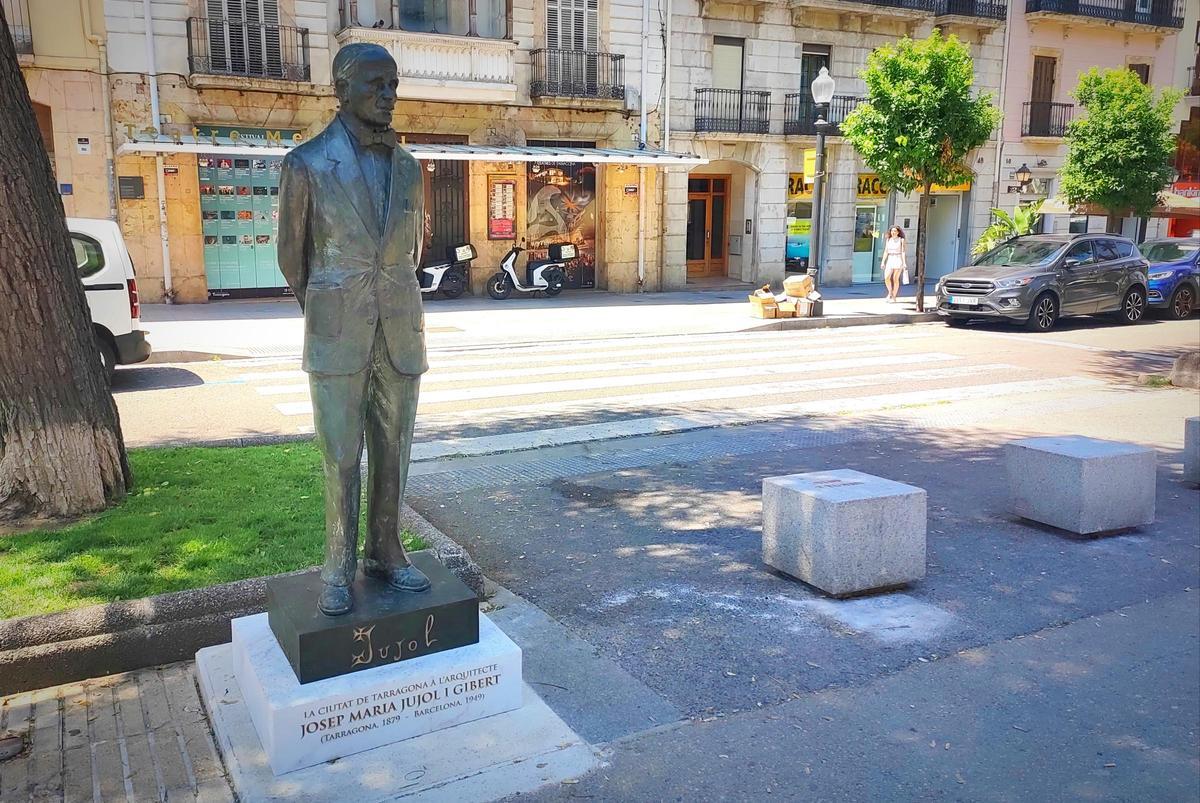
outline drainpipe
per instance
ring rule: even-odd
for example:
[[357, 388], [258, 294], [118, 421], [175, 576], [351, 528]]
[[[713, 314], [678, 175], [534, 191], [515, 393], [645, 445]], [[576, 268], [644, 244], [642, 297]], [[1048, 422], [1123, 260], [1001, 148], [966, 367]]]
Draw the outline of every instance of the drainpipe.
[[[155, 154], [156, 178], [163, 273], [164, 300], [168, 303], [175, 303], [170, 264], [170, 254], [165, 191], [164, 166], [162, 154]], [[161, 121], [151, 9], [151, 0], [143, 0], [143, 16], [145, 32], [145, 45], [151, 104], [152, 123], [157, 135], [160, 131]]]
[[[665, 0], [665, 28], [663, 68], [664, 72], [663, 94], [659, 103], [662, 113], [663, 126], [662, 149], [669, 153], [671, 149], [671, 61], [672, 19], [673, 15], [672, 0]], [[663, 290], [663, 279], [667, 256], [666, 227], [667, 229], [666, 185], [670, 168], [664, 167], [657, 173], [660, 204], [660, 260], [658, 270], [658, 290]]]
[[[1015, 0], [1009, 0], [1008, 17], [1005, 27], [1001, 80], [999, 91], [999, 97], [1001, 104], [1007, 104], [1006, 90], [1009, 59], [1009, 50], [1011, 37], [1013, 10]], [[1002, 162], [1004, 146], [1004, 121], [1002, 117], [997, 146], [994, 175], [993, 200], [993, 208], [1000, 208]]]
[[[647, 44], [649, 33], [649, 4], [647, 0], [643, 2], [642, 15], [641, 56], [639, 97], [640, 115], [639, 138], [639, 149], [646, 148], [648, 135], [647, 126], [647, 116], [646, 93], [648, 74], [648, 63], [649, 55]], [[637, 282], [638, 292], [644, 292], [645, 276], [645, 166], [639, 166], [638, 203], [638, 245]]]
[[114, 145], [111, 112], [111, 105], [106, 41], [102, 37], [95, 34], [92, 27], [91, 15], [89, 0], [80, 0], [79, 4], [84, 34], [86, 39], [97, 47], [101, 85], [102, 108], [105, 116], [105, 122], [103, 131], [104, 143], [104, 154], [106, 162], [106, 177], [109, 206], [109, 218], [115, 221], [117, 217], [115, 183]]

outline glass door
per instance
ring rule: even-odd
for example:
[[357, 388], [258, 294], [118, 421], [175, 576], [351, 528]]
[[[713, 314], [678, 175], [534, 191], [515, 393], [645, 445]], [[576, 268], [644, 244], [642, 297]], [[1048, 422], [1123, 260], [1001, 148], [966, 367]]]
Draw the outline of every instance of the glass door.
[[688, 216], [685, 246], [688, 278], [696, 278], [710, 276], [724, 276], [726, 272], [728, 199], [729, 176], [691, 176], [688, 182]]
[[883, 225], [883, 206], [862, 204], [856, 207], [852, 262], [852, 283], [868, 283], [882, 281], [882, 273], [880, 268], [881, 250], [884, 239]]

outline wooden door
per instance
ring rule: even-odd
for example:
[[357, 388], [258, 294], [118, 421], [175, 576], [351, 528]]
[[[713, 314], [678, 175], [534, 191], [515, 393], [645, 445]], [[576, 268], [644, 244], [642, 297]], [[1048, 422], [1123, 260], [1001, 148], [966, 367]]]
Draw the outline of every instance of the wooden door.
[[1029, 134], [1044, 136], [1050, 134], [1056, 67], [1056, 58], [1046, 56], [1035, 56], [1030, 101]]
[[688, 215], [686, 245], [687, 277], [692, 278], [711, 276], [722, 276], [726, 275], [730, 176], [726, 175], [691, 175], [688, 184]]

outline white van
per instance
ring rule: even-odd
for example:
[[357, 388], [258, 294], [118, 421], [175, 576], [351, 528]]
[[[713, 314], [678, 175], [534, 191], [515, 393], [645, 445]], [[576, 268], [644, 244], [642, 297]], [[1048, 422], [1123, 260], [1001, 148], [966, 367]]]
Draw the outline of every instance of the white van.
[[78, 273], [85, 289], [103, 366], [110, 381], [118, 364], [129, 364], [145, 361], [151, 355], [151, 347], [140, 327], [140, 306], [134, 269], [120, 230], [115, 222], [101, 219], [67, 218], [66, 222], [72, 240]]

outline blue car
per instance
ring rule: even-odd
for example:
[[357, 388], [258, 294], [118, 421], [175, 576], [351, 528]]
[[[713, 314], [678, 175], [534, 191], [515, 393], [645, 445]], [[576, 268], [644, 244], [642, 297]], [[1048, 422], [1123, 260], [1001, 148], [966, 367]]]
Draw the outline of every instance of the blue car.
[[1164, 312], [1169, 318], [1184, 319], [1197, 310], [1200, 297], [1200, 238], [1168, 238], [1143, 242], [1139, 248], [1150, 264], [1148, 275], [1149, 286], [1148, 299], [1151, 308]]

